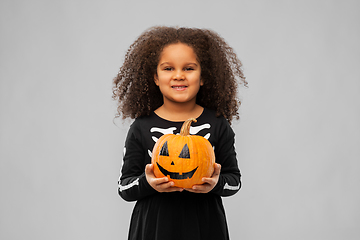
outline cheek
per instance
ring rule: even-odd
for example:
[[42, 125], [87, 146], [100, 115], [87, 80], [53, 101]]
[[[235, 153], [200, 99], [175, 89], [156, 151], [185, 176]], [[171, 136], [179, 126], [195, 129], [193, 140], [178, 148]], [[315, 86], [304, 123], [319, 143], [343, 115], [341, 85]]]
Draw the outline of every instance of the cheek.
[[187, 78], [192, 80], [190, 81], [194, 84], [192, 85], [202, 86], [203, 84], [203, 80], [202, 82], [201, 75], [198, 73], [195, 74], [195, 73], [193, 75], [189, 76], [191, 78]]
[[157, 74], [157, 80], [156, 80], [158, 84], [157, 85], [165, 84], [169, 82], [169, 80], [171, 77], [172, 76], [168, 73], [161, 73]]

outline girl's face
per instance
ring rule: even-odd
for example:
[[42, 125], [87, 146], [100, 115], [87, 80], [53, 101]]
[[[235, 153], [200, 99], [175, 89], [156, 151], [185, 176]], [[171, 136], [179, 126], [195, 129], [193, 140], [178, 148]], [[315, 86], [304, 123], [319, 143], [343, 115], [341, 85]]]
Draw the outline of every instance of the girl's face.
[[164, 105], [170, 102], [183, 103], [192, 103], [196, 104], [196, 96], [203, 83], [201, 79], [201, 68], [196, 55], [191, 47], [182, 43], [177, 43], [175, 44], [171, 44], [165, 47], [161, 53], [159, 62], [157, 68], [157, 74], [154, 75], [156, 85], [159, 87], [164, 99]]

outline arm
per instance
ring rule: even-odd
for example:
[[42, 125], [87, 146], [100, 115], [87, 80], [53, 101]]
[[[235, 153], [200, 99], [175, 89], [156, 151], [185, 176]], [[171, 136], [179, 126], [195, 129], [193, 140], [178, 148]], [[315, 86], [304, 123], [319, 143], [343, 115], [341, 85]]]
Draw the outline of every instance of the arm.
[[131, 126], [128, 133], [125, 143], [124, 155], [123, 160], [123, 164], [121, 172], [118, 183], [118, 193], [124, 200], [129, 201], [134, 201], [138, 200], [155, 193], [156, 192], [148, 183], [146, 179], [145, 172], [145, 157], [146, 151], [141, 143], [141, 135], [140, 130], [137, 125], [139, 124], [135, 121]]
[[221, 127], [221, 133], [215, 147], [216, 162], [221, 165], [221, 170], [219, 178], [217, 183], [211, 192], [217, 194], [221, 196], [229, 196], [233, 195], [238, 192], [241, 187], [241, 176], [236, 156], [235, 147], [235, 134], [225, 119], [222, 120]]

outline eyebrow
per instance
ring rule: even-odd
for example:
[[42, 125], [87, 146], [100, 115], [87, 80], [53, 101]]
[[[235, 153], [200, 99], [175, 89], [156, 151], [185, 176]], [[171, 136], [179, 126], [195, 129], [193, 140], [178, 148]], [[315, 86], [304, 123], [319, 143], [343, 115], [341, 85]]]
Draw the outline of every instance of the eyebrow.
[[[171, 63], [169, 62], [164, 62], [162, 63], [158, 66], [167, 65], [165, 64], [170, 64], [171, 66]], [[189, 63], [184, 64], [187, 65], [193, 65], [198, 66], [198, 64], [191, 62]]]

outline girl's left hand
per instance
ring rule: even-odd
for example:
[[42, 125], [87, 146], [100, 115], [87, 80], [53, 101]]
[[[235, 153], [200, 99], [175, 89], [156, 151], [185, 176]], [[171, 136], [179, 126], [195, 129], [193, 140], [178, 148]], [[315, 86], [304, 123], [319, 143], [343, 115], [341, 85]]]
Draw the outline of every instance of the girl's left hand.
[[204, 177], [202, 180], [204, 182], [203, 184], [195, 185], [191, 188], [190, 189], [186, 188], [185, 190], [190, 192], [197, 193], [207, 193], [211, 191], [216, 185], [218, 181], [220, 175], [221, 165], [216, 163], [214, 165], [214, 171], [213, 175], [209, 178]]

